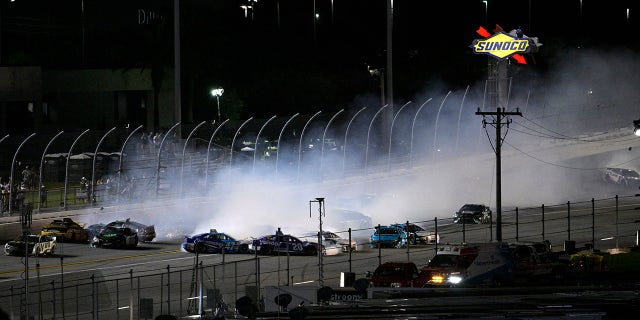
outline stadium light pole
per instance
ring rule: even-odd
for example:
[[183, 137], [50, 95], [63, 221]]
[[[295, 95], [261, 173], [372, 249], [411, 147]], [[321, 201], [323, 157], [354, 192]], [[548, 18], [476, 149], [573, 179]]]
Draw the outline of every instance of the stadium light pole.
[[[65, 131], [61, 131], [53, 137], [48, 143], [44, 150], [43, 151], [40, 164], [39, 178], [39, 182], [38, 186], [39, 194], [40, 195], [42, 194], [44, 186], [43, 183], [43, 171], [44, 159], [47, 151], [50, 146], [54, 140], [64, 132]], [[42, 203], [42, 198], [41, 196], [39, 197], [38, 206], [38, 213], [40, 213], [40, 211]]]
[[106, 137], [117, 128], [113, 127], [103, 135], [96, 146], [96, 148], [93, 156], [92, 167], [91, 187], [90, 194], [87, 196], [89, 197], [90, 205], [93, 206], [94, 204], [94, 200], [93, 202], [94, 197], [95, 187], [96, 182], [95, 175], [96, 160], [100, 145], [101, 145]]
[[418, 115], [422, 109], [426, 104], [432, 100], [432, 98], [429, 98], [418, 108], [413, 118], [411, 130], [410, 146], [409, 157], [409, 166], [411, 169], [412, 163], [413, 143], [415, 123]]
[[281, 138], [283, 134], [285, 129], [290, 122], [300, 114], [296, 113], [288, 119], [286, 123], [282, 127], [278, 137], [277, 148], [276, 154], [275, 169], [275, 175], [276, 179], [278, 175], [278, 164], [280, 152], [281, 152], [280, 147]]
[[66, 160], [65, 181], [64, 192], [63, 203], [63, 207], [65, 211], [68, 208], [67, 203], [68, 187], [69, 183], [68, 178], [69, 180], [69, 168], [70, 156], [71, 158], [73, 148], [80, 138], [88, 132], [91, 130], [87, 129], [81, 133], [73, 142], [67, 154]]
[[325, 127], [322, 138], [321, 154], [320, 163], [320, 168], [321, 178], [323, 175], [322, 176], [323, 169], [323, 159], [324, 153], [325, 139], [326, 133], [329, 127], [335, 118], [345, 110], [341, 109], [332, 116]]
[[216, 97], [217, 105], [217, 107], [218, 121], [222, 121], [221, 118], [220, 104], [219, 99], [222, 95], [224, 91], [225, 90], [221, 88], [211, 89], [211, 95], [215, 97]]
[[205, 175], [204, 188], [205, 192], [207, 190], [209, 165], [209, 157], [211, 145], [217, 133], [221, 128], [224, 125], [228, 122], [229, 122], [229, 119], [227, 119], [218, 125], [218, 126], [214, 131], [210, 138], [208, 143], [206, 159], [205, 168]]
[[298, 158], [297, 173], [297, 177], [296, 181], [299, 182], [300, 171], [301, 165], [301, 157], [302, 143], [304, 135], [304, 133], [307, 127], [312, 120], [321, 113], [321, 111], [317, 111], [313, 116], [311, 116], [305, 124], [301, 132], [300, 136], [298, 152]]
[[345, 175], [345, 171], [346, 153], [347, 139], [350, 127], [355, 118], [363, 111], [368, 107], [363, 107], [355, 113], [353, 117], [352, 117], [347, 125], [345, 132], [344, 138], [343, 149], [343, 153], [342, 172], [343, 176]]
[[118, 198], [119, 198], [120, 190], [120, 182], [122, 169], [124, 150], [127, 144], [127, 143], [134, 134], [138, 131], [143, 128], [143, 125], [140, 125], [132, 131], [127, 137], [123, 143], [120, 151], [119, 158], [118, 171], [117, 169], [118, 177], [116, 187], [116, 193]]
[[230, 148], [229, 167], [230, 169], [232, 164], [233, 150], [234, 144], [237, 137], [237, 136], [242, 128], [250, 121], [254, 118], [252, 117], [250, 117], [250, 118], [243, 122], [237, 130], [233, 137], [232, 142]]
[[387, 170], [390, 170], [391, 160], [391, 152], [392, 140], [392, 136], [394, 124], [396, 119], [400, 113], [405, 107], [411, 103], [411, 101], [409, 101], [402, 106], [395, 115], [392, 120], [391, 125], [389, 137], [388, 159], [388, 163]]
[[434, 132], [433, 147], [433, 158], [435, 161], [436, 154], [437, 148], [436, 150], [437, 136], [437, 131], [438, 123], [440, 112], [448, 96], [450, 95], [451, 91], [449, 91], [445, 97], [444, 97], [438, 110], [437, 116], [436, 116]]
[[274, 115], [266, 121], [265, 122], [260, 129], [256, 137], [256, 139], [254, 145], [254, 151], [252, 169], [252, 173], [256, 172], [255, 171], [255, 164], [257, 152], [258, 145], [260, 136], [263, 130], [267, 125], [270, 122], [277, 117]]
[[166, 139], [172, 131], [180, 125], [180, 124], [181, 123], [177, 122], [169, 129], [163, 137], [160, 143], [158, 150], [157, 158], [156, 177], [156, 197], [158, 197], [159, 193], [160, 178], [161, 164], [160, 166], [161, 160], [161, 155], [164, 143]]
[[369, 143], [370, 137], [370, 133], [372, 125], [375, 119], [379, 113], [387, 107], [390, 105], [386, 104], [380, 108], [374, 115], [371, 120], [368, 128], [367, 137], [365, 148], [365, 155], [364, 168], [364, 172], [365, 176], [367, 174], [368, 156]]
[[180, 180], [180, 194], [184, 193], [183, 192], [184, 169], [184, 163], [186, 151], [187, 146], [189, 141], [192, 136], [196, 131], [199, 128], [206, 123], [208, 123], [206, 121], [202, 121], [191, 131], [184, 143], [182, 153], [181, 169]]

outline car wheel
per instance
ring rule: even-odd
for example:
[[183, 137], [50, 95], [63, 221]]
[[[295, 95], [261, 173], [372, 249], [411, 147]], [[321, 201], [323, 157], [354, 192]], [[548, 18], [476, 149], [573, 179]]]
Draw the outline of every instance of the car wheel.
[[201, 242], [196, 242], [194, 246], [194, 250], [198, 253], [204, 253], [206, 252], [206, 248], [204, 244]]
[[248, 244], [241, 244], [238, 249], [238, 252], [241, 253], [248, 253], [249, 251]]
[[305, 248], [305, 255], [312, 256], [317, 255], [317, 248], [314, 246], [309, 246]]
[[268, 245], [262, 245], [259, 251], [260, 254], [265, 255], [271, 255], [273, 252], [273, 250], [272, 246]]
[[416, 237], [413, 235], [412, 234], [409, 238], [409, 242], [411, 245], [415, 245], [416, 243]]

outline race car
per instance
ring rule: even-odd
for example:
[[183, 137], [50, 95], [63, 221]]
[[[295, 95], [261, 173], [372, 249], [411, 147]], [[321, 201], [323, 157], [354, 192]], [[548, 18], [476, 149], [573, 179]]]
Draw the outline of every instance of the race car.
[[408, 243], [413, 245], [418, 244], [432, 244], [439, 243], [439, 235], [437, 235], [433, 232], [430, 232], [418, 225], [411, 223], [406, 223], [402, 224], [399, 223], [390, 225], [397, 228], [406, 234], [406, 238]]
[[491, 209], [487, 206], [483, 204], [464, 204], [459, 210], [455, 212], [453, 222], [457, 224], [483, 224], [490, 223], [492, 218], [492, 213]]
[[125, 228], [129, 228], [133, 230], [137, 233], [139, 241], [144, 242], [151, 242], [156, 236], [155, 228], [154, 225], [147, 225], [131, 220], [128, 218], [125, 220], [117, 220], [109, 223], [104, 226], [104, 228], [109, 227]]
[[75, 221], [70, 218], [63, 218], [62, 220], [56, 219], [49, 223], [44, 225], [40, 233], [42, 235], [55, 236], [58, 241], [67, 241], [84, 242], [88, 241], [89, 237], [88, 231], [84, 228], [84, 224], [81, 224]]
[[303, 241], [292, 235], [284, 235], [279, 227], [276, 234], [268, 235], [254, 239], [248, 240], [248, 252], [256, 252], [263, 255], [281, 254], [302, 255], [308, 255], [310, 256], [317, 255], [319, 246], [317, 242]]
[[[4, 251], [5, 255], [25, 256], [25, 248], [30, 255], [43, 256], [48, 255], [52, 255], [55, 253], [56, 241], [55, 237], [47, 235], [21, 235], [14, 240], [7, 242], [4, 247]], [[26, 249], [25, 246], [25, 240], [26, 242]]]
[[181, 249], [184, 251], [194, 253], [196, 252], [201, 253], [224, 253], [236, 253], [248, 253], [248, 243], [241, 243], [234, 238], [224, 233], [217, 232], [217, 229], [211, 229], [210, 232], [202, 233], [191, 236], [186, 236], [183, 243], [181, 245]]
[[407, 244], [407, 234], [396, 227], [392, 226], [378, 226], [374, 228], [374, 233], [370, 237], [370, 244], [369, 244], [371, 248], [384, 247], [394, 247], [398, 248], [403, 246]]
[[[339, 246], [342, 252], [358, 251], [358, 245], [357, 241], [352, 239], [349, 243], [349, 239], [346, 239], [331, 231], [327, 231], [323, 230], [323, 235], [322, 240], [324, 241], [323, 245], [325, 246], [327, 251], [330, 251], [329, 246], [333, 246], [335, 245]], [[317, 241], [318, 237], [317, 236], [318, 232], [310, 232], [301, 237], [301, 240], [305, 241]], [[332, 255], [328, 253], [327, 255]]]
[[103, 228], [92, 240], [90, 245], [93, 247], [99, 247], [122, 248], [135, 248], [139, 242], [138, 235], [135, 230], [128, 227], [118, 227], [111, 226]]

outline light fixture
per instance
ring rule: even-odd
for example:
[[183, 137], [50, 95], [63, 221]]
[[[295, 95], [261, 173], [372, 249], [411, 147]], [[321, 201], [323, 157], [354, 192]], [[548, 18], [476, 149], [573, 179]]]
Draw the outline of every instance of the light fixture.
[[640, 119], [633, 121], [634, 129], [634, 133], [636, 136], [640, 136]]

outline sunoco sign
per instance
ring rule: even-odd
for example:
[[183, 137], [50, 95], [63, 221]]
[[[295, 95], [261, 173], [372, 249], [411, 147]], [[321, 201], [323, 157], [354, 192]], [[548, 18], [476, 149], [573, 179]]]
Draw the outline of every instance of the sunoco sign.
[[503, 59], [517, 53], [526, 53], [530, 51], [530, 41], [526, 38], [517, 38], [509, 34], [503, 32], [499, 32], [486, 39], [476, 39], [473, 41], [471, 46], [475, 54], [485, 54], [493, 56], [499, 59]]

